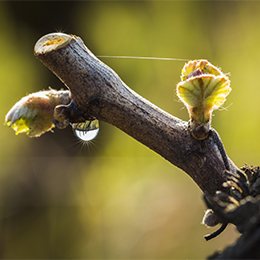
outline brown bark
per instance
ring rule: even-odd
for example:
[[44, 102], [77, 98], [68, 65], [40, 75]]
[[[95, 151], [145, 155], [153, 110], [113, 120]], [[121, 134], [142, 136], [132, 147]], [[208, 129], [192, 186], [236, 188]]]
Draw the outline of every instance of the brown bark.
[[[60, 34], [56, 37], [67, 38], [63, 41], [52, 41], [46, 36], [40, 39], [36, 45], [35, 50], [35, 54], [51, 71], [57, 75], [60, 79], [70, 90], [72, 102], [67, 106], [61, 106], [56, 109], [56, 118], [67, 126], [68, 122], [77, 122], [89, 119], [94, 118], [107, 122], [117, 127], [140, 142], [156, 152], [176, 166], [183, 170], [195, 181], [202, 191], [213, 195], [218, 190], [223, 189], [222, 184], [226, 179], [223, 173], [225, 166], [217, 145], [211, 135], [206, 140], [200, 141], [191, 136], [188, 130], [188, 123], [181, 120], [165, 112], [137, 94], [126, 85], [114, 71], [95, 57], [87, 48], [79, 37]], [[231, 171], [235, 172], [236, 166], [229, 160]], [[46, 50], [46, 46], [51, 48]]]

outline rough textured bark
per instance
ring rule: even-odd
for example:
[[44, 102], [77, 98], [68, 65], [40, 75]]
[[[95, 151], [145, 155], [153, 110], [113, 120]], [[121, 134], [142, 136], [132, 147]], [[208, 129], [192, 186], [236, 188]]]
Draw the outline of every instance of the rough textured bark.
[[[202, 191], [213, 195], [218, 190], [223, 190], [222, 184], [226, 180], [223, 173], [225, 166], [217, 145], [212, 136], [209, 136], [206, 140], [200, 141], [191, 136], [188, 130], [188, 123], [181, 120], [165, 112], [137, 94], [126, 85], [114, 71], [94, 56], [88, 49], [79, 37], [62, 34], [57, 34], [56, 40], [51, 40], [46, 36], [42, 37], [37, 43], [35, 47], [35, 54], [51, 71], [57, 75], [60, 79], [70, 90], [72, 102], [67, 106], [62, 105], [56, 108], [55, 114], [55, 118], [65, 126], [70, 122], [77, 122], [94, 118], [110, 123], [123, 131], [156, 152], [176, 166], [183, 170], [195, 181]], [[235, 172], [236, 166], [230, 161], [231, 171]]]

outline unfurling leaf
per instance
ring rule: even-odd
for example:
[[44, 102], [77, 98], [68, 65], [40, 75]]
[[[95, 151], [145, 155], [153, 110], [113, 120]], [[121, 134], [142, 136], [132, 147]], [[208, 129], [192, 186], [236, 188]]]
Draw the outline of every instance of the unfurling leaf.
[[182, 81], [177, 85], [177, 95], [187, 108], [190, 116], [190, 124], [191, 130], [194, 134], [197, 130], [200, 132], [198, 136], [194, 136], [198, 139], [205, 139], [209, 130], [213, 110], [218, 109], [225, 101], [227, 96], [231, 90], [230, 85], [230, 81], [227, 76], [209, 62], [205, 60], [194, 60], [196, 61], [191, 61], [184, 66], [181, 77]]

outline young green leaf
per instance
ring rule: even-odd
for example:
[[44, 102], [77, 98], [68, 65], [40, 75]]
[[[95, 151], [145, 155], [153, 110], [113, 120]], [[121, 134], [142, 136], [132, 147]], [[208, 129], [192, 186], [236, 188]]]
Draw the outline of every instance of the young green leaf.
[[198, 128], [202, 129], [202, 136], [197, 136], [196, 139], [202, 139], [206, 138], [208, 130], [209, 131], [212, 114], [212, 112], [220, 107], [225, 101], [227, 96], [231, 90], [230, 85], [230, 81], [226, 75], [224, 74], [217, 68], [207, 61], [203, 60], [196, 61], [191, 61], [184, 66], [181, 77], [182, 81], [177, 85], [177, 95], [187, 108], [190, 116], [190, 122], [191, 130], [194, 134]]

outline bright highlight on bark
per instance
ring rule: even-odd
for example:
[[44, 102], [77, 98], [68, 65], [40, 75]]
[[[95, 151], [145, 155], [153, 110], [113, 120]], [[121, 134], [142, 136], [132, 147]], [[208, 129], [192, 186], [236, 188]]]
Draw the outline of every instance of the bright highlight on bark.
[[47, 91], [42, 91], [35, 93], [29, 95], [24, 97], [19, 101], [10, 109], [5, 118], [5, 123], [13, 129], [17, 135], [20, 133], [26, 133], [30, 137], [38, 137], [47, 131], [51, 131], [54, 125], [51, 121], [53, 117], [54, 109], [57, 105], [62, 104], [68, 104], [69, 100], [69, 91], [63, 91], [49, 90]]
[[190, 130], [196, 139], [205, 139], [207, 136], [210, 128], [210, 124], [212, 116], [212, 112], [220, 107], [225, 102], [227, 95], [231, 92], [230, 81], [226, 75], [219, 69], [207, 61], [205, 60], [195, 60], [187, 63], [182, 70], [181, 81], [177, 86], [177, 95], [187, 108], [190, 116]]

